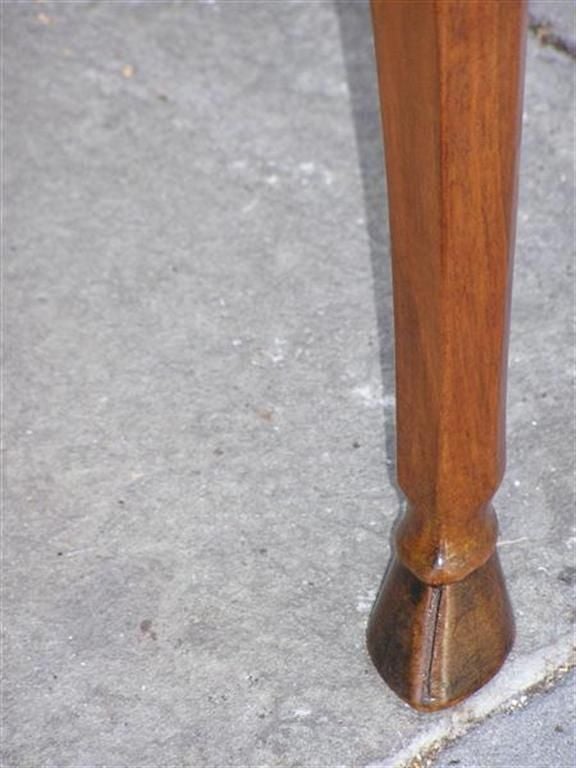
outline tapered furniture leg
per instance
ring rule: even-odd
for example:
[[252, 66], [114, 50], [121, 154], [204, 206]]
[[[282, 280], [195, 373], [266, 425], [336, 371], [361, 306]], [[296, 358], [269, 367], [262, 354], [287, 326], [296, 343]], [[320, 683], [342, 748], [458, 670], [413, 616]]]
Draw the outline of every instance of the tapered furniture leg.
[[407, 498], [407, 510], [396, 531], [394, 556], [372, 612], [368, 629], [368, 648], [379, 673], [402, 698], [418, 709], [433, 710], [452, 705], [478, 689], [499, 670], [513, 642], [513, 618], [496, 550], [497, 522], [491, 500], [502, 479], [504, 467], [505, 390], [508, 325], [516, 204], [517, 159], [521, 117], [525, 15], [524, 0], [372, 0], [372, 7], [388, 182], [395, 311], [398, 481]]

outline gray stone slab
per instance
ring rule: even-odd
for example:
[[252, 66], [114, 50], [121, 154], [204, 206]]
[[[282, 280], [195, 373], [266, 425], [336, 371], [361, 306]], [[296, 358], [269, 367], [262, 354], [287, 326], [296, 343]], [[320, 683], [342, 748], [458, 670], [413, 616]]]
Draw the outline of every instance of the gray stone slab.
[[490, 718], [459, 743], [445, 750], [433, 765], [437, 768], [533, 768], [553, 767], [558, 768], [571, 768], [576, 762], [575, 725], [576, 720], [575, 703], [575, 676], [572, 672], [553, 690], [536, 696], [526, 708]]
[[393, 482], [393, 418], [391, 304], [383, 172], [367, 3], [44, 3], [4, 3], [5, 374], [7, 489], [4, 508], [4, 766], [53, 768], [391, 765], [500, 705], [566, 660], [571, 638], [574, 552], [571, 347], [573, 244], [573, 82], [570, 61], [530, 40], [510, 374], [508, 474], [497, 499], [502, 525], [501, 552], [518, 618], [518, 640], [507, 672], [451, 715], [419, 716], [396, 699], [373, 671], [364, 648], [364, 625], [389, 552], [388, 538], [400, 504]]

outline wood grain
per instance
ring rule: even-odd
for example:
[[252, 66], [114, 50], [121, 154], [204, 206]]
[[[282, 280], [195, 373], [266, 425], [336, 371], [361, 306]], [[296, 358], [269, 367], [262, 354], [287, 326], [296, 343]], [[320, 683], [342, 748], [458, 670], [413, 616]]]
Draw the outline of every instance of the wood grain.
[[408, 509], [396, 532], [396, 557], [422, 585], [444, 586], [461, 582], [489, 562], [496, 548], [497, 523], [491, 500], [503, 477], [507, 349], [516, 206], [517, 164], [521, 116], [526, 5], [523, 0], [372, 0], [372, 5], [388, 185], [395, 310], [398, 481], [408, 500]]
[[376, 668], [393, 689], [415, 708], [424, 711], [432, 711], [456, 704], [486, 683], [500, 668], [513, 643], [514, 625], [512, 611], [497, 554], [495, 552], [486, 563], [461, 581], [442, 586], [434, 586], [423, 583], [397, 559], [393, 561], [373, 609], [368, 631], [368, 646]]

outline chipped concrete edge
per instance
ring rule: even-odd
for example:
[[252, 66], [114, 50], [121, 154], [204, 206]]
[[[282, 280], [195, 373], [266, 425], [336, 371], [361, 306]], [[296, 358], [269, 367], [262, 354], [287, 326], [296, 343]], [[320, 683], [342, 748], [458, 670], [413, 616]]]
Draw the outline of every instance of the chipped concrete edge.
[[552, 686], [576, 664], [575, 636], [573, 632], [564, 636], [552, 645], [538, 650], [531, 654], [510, 659], [497, 676], [480, 691], [420, 733], [404, 748], [393, 756], [369, 762], [363, 768], [427, 768], [433, 765], [434, 759], [443, 748], [492, 715], [520, 708], [528, 704], [530, 695], [547, 689]]

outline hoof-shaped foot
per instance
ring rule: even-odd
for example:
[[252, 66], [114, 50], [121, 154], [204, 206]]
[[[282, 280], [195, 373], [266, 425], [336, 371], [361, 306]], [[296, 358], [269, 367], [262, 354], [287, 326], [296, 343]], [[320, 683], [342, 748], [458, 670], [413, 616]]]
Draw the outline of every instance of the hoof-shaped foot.
[[368, 649], [379, 674], [401, 698], [418, 710], [433, 711], [454, 705], [483, 686], [501, 667], [512, 645], [514, 637], [513, 616], [498, 557], [496, 551], [486, 563], [461, 581], [439, 586], [432, 586], [422, 582], [397, 560], [393, 561], [374, 605], [368, 626], [367, 639]]

